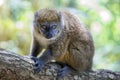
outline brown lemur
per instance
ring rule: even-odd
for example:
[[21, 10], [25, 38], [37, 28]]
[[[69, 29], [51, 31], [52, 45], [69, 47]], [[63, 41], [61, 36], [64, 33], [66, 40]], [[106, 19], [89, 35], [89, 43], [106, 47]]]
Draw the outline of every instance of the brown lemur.
[[[41, 71], [41, 70], [44, 65], [52, 60], [54, 60], [57, 62], [63, 63], [63, 68], [60, 69], [57, 77], [60, 78], [72, 73], [72, 71], [78, 71], [78, 72], [82, 71], [86, 71], [91, 70], [93, 60], [94, 50], [94, 46], [92, 37], [90, 33], [83, 23], [82, 24], [78, 17], [74, 15], [67, 11], [61, 11], [53, 9], [43, 9], [38, 11], [37, 11], [34, 16], [33, 29], [33, 36], [32, 40], [31, 49], [30, 51], [31, 57], [35, 62], [34, 66], [34, 70], [37, 72]], [[40, 57], [37, 57], [38, 55], [44, 48], [45, 50], [41, 55]]]

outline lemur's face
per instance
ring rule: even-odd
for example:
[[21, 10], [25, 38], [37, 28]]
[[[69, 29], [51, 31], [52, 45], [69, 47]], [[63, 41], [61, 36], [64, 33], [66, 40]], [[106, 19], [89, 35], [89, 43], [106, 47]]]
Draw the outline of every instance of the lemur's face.
[[58, 22], [41, 22], [39, 23], [38, 24], [38, 31], [42, 34], [47, 38], [51, 38], [55, 36], [59, 33], [60, 25], [60, 23]]
[[36, 27], [36, 30], [45, 37], [49, 39], [50, 38], [55, 37], [60, 31], [61, 33], [61, 31], [63, 27], [62, 25], [61, 27], [61, 17], [60, 13], [54, 10], [50, 10], [46, 9], [47, 10], [41, 10], [35, 13], [34, 20], [34, 27]]

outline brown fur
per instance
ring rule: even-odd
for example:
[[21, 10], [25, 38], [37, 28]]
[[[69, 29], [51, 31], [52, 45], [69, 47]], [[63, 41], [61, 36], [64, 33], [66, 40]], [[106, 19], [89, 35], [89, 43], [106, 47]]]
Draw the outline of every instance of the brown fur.
[[[62, 20], [64, 21], [64, 30], [63, 28], [64, 34], [61, 34], [62, 36], [60, 40], [57, 40], [60, 42], [55, 42], [50, 45], [52, 46], [51, 50], [53, 54], [55, 60], [58, 62], [66, 63], [67, 64], [73, 68], [79, 71], [81, 71], [90, 70], [92, 66], [92, 61], [94, 53], [94, 46], [93, 41], [91, 35], [85, 26], [81, 22], [78, 18], [78, 17], [74, 15], [67, 11], [60, 11], [49, 9], [44, 9], [37, 12], [38, 17], [37, 18], [38, 22], [47, 22], [51, 21], [56, 22], [54, 21], [59, 21], [58, 14], [60, 12], [63, 18]], [[36, 40], [41, 44], [43, 43], [46, 44], [49, 42], [41, 39], [43, 38], [39, 37], [40, 38]], [[39, 35], [32, 35], [37, 37], [34, 38], [36, 38], [42, 34], [37, 34]], [[47, 44], [46, 46], [48, 46]], [[40, 42], [41, 41], [43, 42]]]
[[[46, 22], [54, 21], [58, 21], [59, 19], [58, 18], [57, 11], [47, 9], [43, 9], [37, 12], [39, 14], [37, 15], [41, 15], [38, 17], [38, 21], [40, 22], [44, 22], [48, 21]], [[56, 14], [57, 15], [52, 15], [52, 14]], [[46, 12], [47, 10], [47, 14]]]

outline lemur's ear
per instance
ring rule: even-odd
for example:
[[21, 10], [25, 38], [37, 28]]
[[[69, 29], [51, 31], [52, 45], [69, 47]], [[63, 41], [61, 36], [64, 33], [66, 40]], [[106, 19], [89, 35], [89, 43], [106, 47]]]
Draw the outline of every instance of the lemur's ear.
[[34, 16], [35, 20], [38, 16], [38, 12], [35, 12]]

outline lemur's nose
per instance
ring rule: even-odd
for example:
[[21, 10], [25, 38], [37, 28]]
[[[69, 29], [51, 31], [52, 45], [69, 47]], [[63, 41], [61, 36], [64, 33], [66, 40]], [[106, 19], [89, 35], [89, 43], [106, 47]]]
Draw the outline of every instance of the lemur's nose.
[[48, 39], [53, 37], [51, 33], [50, 32], [47, 36]]

